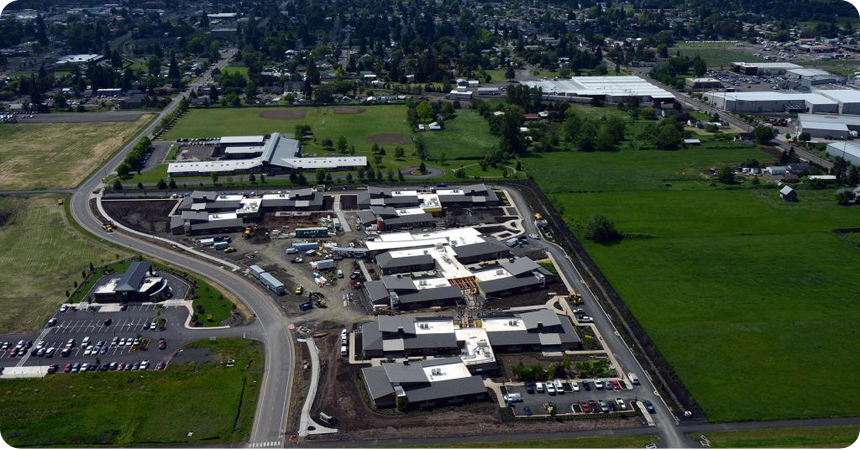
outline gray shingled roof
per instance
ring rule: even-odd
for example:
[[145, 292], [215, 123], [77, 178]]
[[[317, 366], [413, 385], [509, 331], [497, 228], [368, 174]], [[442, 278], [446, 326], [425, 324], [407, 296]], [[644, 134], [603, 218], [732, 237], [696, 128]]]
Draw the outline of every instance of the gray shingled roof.
[[370, 396], [373, 400], [378, 399], [394, 393], [393, 387], [387, 376], [382, 366], [366, 367], [362, 369], [362, 374]]
[[531, 330], [543, 327], [551, 327], [561, 325], [558, 314], [548, 309], [543, 309], [519, 314], [527, 329]]
[[543, 281], [536, 276], [530, 275], [523, 275], [518, 277], [513, 276], [491, 280], [478, 282], [482, 291], [487, 294], [515, 289], [539, 284]]
[[115, 290], [117, 292], [136, 292], [146, 276], [151, 267], [151, 263], [145, 262], [133, 262], [118, 281]]
[[365, 288], [372, 303], [388, 298], [389, 294], [388, 290], [383, 282], [378, 280], [372, 280], [364, 283]]
[[191, 225], [191, 230], [205, 230], [227, 228], [232, 228], [239, 227], [243, 226], [243, 220], [240, 218], [233, 219], [227, 219], [194, 224]]
[[433, 258], [428, 254], [425, 254], [394, 258], [389, 251], [377, 256], [376, 261], [379, 266], [384, 269], [415, 266], [420, 265], [434, 264], [435, 262]]
[[414, 335], [415, 333], [415, 317], [399, 316], [378, 316], [378, 322], [379, 330], [384, 333], [396, 333], [400, 331], [407, 334]]
[[517, 276], [540, 269], [540, 266], [535, 262], [528, 258], [521, 257], [516, 259], [513, 261], [504, 261], [499, 264], [512, 275]]
[[390, 275], [381, 276], [381, 280], [388, 290], [413, 290], [417, 289], [414, 282], [412, 278], [408, 277], [401, 277]]
[[479, 243], [456, 246], [453, 248], [458, 258], [467, 258], [484, 255], [489, 255], [501, 252], [505, 252], [509, 253], [509, 248], [500, 242], [496, 241], [485, 241]]

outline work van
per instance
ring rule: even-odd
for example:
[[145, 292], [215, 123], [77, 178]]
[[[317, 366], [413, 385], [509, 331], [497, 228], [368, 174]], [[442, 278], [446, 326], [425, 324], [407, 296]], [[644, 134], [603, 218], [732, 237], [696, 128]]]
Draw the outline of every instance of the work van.
[[348, 354], [348, 349], [347, 345], [342, 345], [341, 348], [341, 356], [346, 357]]

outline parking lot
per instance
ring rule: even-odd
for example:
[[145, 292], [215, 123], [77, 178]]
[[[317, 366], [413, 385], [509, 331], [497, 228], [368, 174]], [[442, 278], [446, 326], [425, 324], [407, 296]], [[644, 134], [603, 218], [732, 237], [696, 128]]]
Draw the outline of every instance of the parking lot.
[[[0, 366], [45, 366], [57, 364], [61, 373], [66, 364], [80, 363], [95, 364], [125, 363], [129, 365], [149, 360], [151, 370], [160, 362], [168, 360], [173, 352], [180, 347], [201, 337], [183, 327], [189, 311], [184, 307], [173, 306], [161, 308], [159, 314], [154, 304], [132, 304], [123, 309], [120, 305], [98, 305], [91, 310], [69, 310], [55, 313], [56, 324], [46, 327], [38, 334], [0, 336], [0, 345], [9, 347], [0, 351]], [[32, 343], [26, 351], [12, 351], [20, 340]], [[157, 317], [163, 319], [161, 326], [153, 326]], [[66, 356], [62, 351], [72, 342]], [[164, 348], [159, 348], [160, 339], [165, 341]]]
[[559, 393], [551, 394], [545, 389], [541, 392], [537, 392], [533, 385], [519, 386], [506, 386], [508, 394], [516, 393], [520, 394], [522, 401], [510, 403], [515, 416], [537, 416], [546, 414], [544, 404], [553, 403], [557, 406], [556, 414], [580, 414], [584, 412], [579, 404], [603, 401], [609, 409], [608, 413], [617, 412], [623, 412], [616, 403], [616, 399], [622, 399], [626, 407], [625, 411], [631, 412], [634, 403], [637, 398], [635, 394], [640, 387], [635, 385], [633, 389], [625, 389], [625, 384], [621, 383], [622, 390], [597, 389], [592, 380], [587, 380], [590, 390], [586, 390], [581, 381], [577, 382], [579, 390], [575, 391], [571, 388], [571, 384], [565, 381], [563, 385], [564, 389]]

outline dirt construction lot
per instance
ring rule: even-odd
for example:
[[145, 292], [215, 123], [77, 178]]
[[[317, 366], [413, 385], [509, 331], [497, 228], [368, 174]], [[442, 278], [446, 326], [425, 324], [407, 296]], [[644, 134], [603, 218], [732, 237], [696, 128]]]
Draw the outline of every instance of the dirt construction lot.
[[362, 400], [363, 388], [359, 365], [351, 365], [339, 355], [340, 340], [339, 329], [331, 331], [329, 335], [315, 340], [320, 350], [321, 369], [319, 390], [311, 413], [315, 418], [321, 410], [337, 419], [335, 425], [339, 430], [338, 439], [362, 440], [385, 439], [404, 437], [403, 430], [408, 430], [409, 438], [428, 437], [463, 436], [510, 433], [534, 433], [632, 427], [640, 426], [639, 418], [601, 418], [597, 420], [518, 420], [504, 419], [495, 401], [482, 402], [452, 407], [438, 408], [430, 412], [424, 411], [401, 413], [390, 410], [375, 412]]
[[273, 119], [282, 119], [293, 120], [302, 119], [305, 117], [307, 110], [303, 109], [280, 109], [276, 110], [270, 111], [265, 111], [259, 114], [262, 118]]
[[96, 167], [120, 147], [151, 119], [152, 115], [146, 114], [133, 121], [86, 123], [30, 123], [6, 124], [0, 127], [0, 190], [21, 190], [70, 188], [76, 186]]
[[369, 143], [388, 144], [404, 144], [409, 142], [402, 134], [396, 133], [388, 133], [384, 134], [379, 134], [367, 137], [365, 141]]

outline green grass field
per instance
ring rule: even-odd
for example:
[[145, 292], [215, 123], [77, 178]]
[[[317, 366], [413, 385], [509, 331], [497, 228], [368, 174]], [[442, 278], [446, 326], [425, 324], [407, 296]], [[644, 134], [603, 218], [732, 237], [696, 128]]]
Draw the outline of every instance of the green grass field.
[[207, 283], [202, 281], [198, 281], [196, 294], [198, 298], [194, 299], [195, 310], [198, 304], [203, 307], [203, 314], [195, 314], [198, 318], [203, 327], [218, 326], [231, 315], [234, 306], [230, 300], [225, 298], [220, 292]]
[[726, 421], [857, 415], [860, 389], [852, 385], [840, 390], [840, 402], [822, 402], [815, 387], [848, 377], [860, 369], [860, 343], [852, 337], [860, 316], [853, 302], [860, 287], [852, 268], [860, 266], [860, 250], [829, 230], [858, 226], [860, 210], [836, 206], [833, 191], [799, 190], [799, 203], [780, 202], [776, 189], [756, 189], [743, 185], [731, 188], [712, 186], [699, 174], [704, 168], [754, 157], [763, 162], [771, 157], [752, 148], [721, 148], [713, 143], [702, 147], [671, 152], [626, 150], [614, 153], [553, 153], [523, 160], [525, 167], [563, 214], [571, 229], [582, 239], [584, 223], [595, 213], [612, 218], [620, 232], [631, 235], [616, 245], [604, 246], [583, 239], [584, 245], [712, 421]]
[[574, 448], [644, 448], [648, 443], [659, 443], [659, 437], [655, 435], [643, 435], [639, 436], [612, 436], [586, 437], [562, 439], [540, 439], [525, 441], [498, 441], [476, 442], [465, 442], [441, 445], [430, 445], [425, 448]]
[[429, 155], [433, 158], [438, 158], [443, 151], [448, 160], [463, 158], [472, 158], [479, 159], [493, 149], [498, 146], [499, 138], [490, 133], [489, 124], [478, 112], [473, 110], [462, 109], [457, 111], [455, 119], [445, 121], [443, 130], [424, 133], [425, 144]]
[[[172, 363], [163, 372], [95, 372], [83, 374], [59, 374], [39, 379], [0, 379], [0, 430], [5, 443], [16, 447], [29, 446], [43, 447], [142, 446], [210, 445], [244, 441], [250, 434], [264, 363], [261, 344], [255, 341], [236, 339], [220, 339], [214, 342], [200, 341], [190, 346], [209, 348], [209, 362]], [[222, 365], [229, 357], [237, 360], [234, 367], [228, 368]]]
[[[847, 448], [857, 441], [860, 427], [854, 426], [832, 426], [828, 427], [779, 428], [754, 430], [704, 433], [713, 448]], [[695, 434], [690, 437], [698, 442], [700, 434]]]
[[762, 62], [764, 60], [742, 50], [742, 47], [738, 47], [733, 43], [709, 43], [679, 42], [676, 46], [669, 49], [670, 56], [675, 56], [680, 50], [680, 56], [692, 58], [699, 56], [706, 61], [708, 68], [721, 68], [728, 69], [730, 63], [739, 61], [746, 62]]
[[247, 68], [249, 67], [241, 66], [232, 66], [228, 65], [221, 70], [223, 72], [232, 74], [233, 73], [240, 73], [247, 78], [249, 69]]
[[127, 122], [51, 123], [33, 123], [5, 124], [0, 129], [0, 190], [26, 190], [71, 188], [78, 184], [98, 166], [115, 152], [153, 117], [147, 114], [134, 121]]
[[0, 282], [4, 287], [0, 296], [0, 332], [31, 332], [41, 327], [65, 299], [65, 289], [72, 290], [74, 281], [81, 282], [81, 271], [87, 270], [90, 262], [97, 266], [129, 256], [127, 252], [92, 240], [79, 234], [67, 221], [63, 207], [56, 203], [59, 196], [47, 195], [27, 197], [0, 197], [0, 259]]

